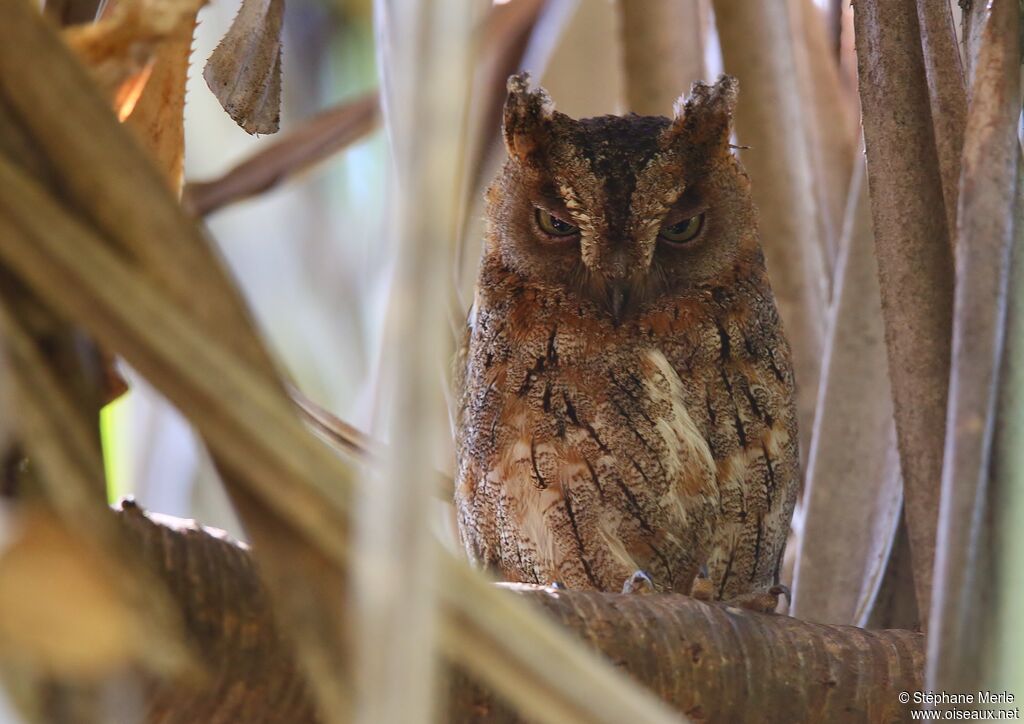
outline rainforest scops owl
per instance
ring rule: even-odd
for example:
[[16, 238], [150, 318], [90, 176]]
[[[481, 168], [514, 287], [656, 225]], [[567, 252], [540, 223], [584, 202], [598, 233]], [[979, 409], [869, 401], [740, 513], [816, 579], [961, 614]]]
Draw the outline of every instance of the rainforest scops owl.
[[726, 75], [713, 85], [699, 83], [675, 106], [674, 117], [608, 116], [577, 120], [556, 111], [544, 89], [530, 90], [528, 75], [511, 77], [504, 112], [504, 138], [509, 157], [487, 192], [486, 237], [465, 343], [455, 362], [458, 402], [456, 498], [460, 536], [471, 561], [506, 580], [547, 584], [558, 581], [569, 588], [620, 591], [640, 576], [658, 591], [689, 592], [699, 573], [715, 599], [736, 600], [773, 589], [778, 577], [799, 483], [792, 360], [767, 277], [749, 181], [729, 142], [738, 83]]

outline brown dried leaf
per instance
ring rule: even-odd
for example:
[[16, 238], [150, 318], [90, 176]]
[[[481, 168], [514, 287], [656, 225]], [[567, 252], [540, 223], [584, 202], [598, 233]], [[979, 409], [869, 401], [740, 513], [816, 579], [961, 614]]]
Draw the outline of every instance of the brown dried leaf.
[[179, 193], [183, 179], [184, 143], [184, 111], [186, 86], [193, 35], [200, 3], [196, 3], [195, 10], [190, 14], [184, 14], [175, 29], [158, 48], [152, 63], [148, 80], [126, 122], [135, 132], [165, 175], [170, 186], [175, 193]]
[[0, 649], [8, 659], [13, 658], [61, 676], [97, 679], [125, 668], [140, 657], [149, 643], [137, 615], [120, 595], [124, 586], [117, 585], [118, 569], [91, 541], [70, 529], [50, 511], [38, 505], [23, 508], [12, 521], [12, 538], [0, 552]]
[[106, 95], [112, 98], [121, 120], [129, 115], [143, 91], [149, 76], [153, 59], [163, 41], [176, 34], [188, 18], [193, 18], [206, 0], [124, 0], [117, 4], [109, 16], [95, 23], [69, 27], [62, 32], [65, 41], [92, 72], [94, 78]]
[[281, 34], [285, 0], [243, 0], [238, 14], [229, 29], [208, 60], [203, 75], [209, 87], [231, 118], [249, 134], [270, 134], [279, 131], [281, 93]]

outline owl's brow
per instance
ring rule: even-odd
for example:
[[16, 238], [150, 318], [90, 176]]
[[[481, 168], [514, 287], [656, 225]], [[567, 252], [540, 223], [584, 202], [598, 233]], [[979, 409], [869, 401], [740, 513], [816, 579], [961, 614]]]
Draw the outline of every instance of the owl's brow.
[[558, 162], [549, 166], [551, 189], [562, 201], [564, 205], [582, 225], [590, 226], [598, 221], [591, 215], [599, 212], [603, 199], [594, 197], [594, 193], [603, 187], [595, 170], [593, 158], [588, 155], [586, 144], [577, 139], [560, 143], [557, 149], [553, 150], [553, 157]]
[[707, 204], [700, 195], [697, 189], [690, 187], [685, 190], [673, 204], [669, 207], [665, 216], [674, 218], [677, 217], [681, 219], [692, 216], [707, 210]]
[[[630, 211], [633, 219], [632, 226], [636, 231], [651, 235], [655, 234], [658, 227], [667, 215], [674, 212], [678, 203], [688, 197], [692, 187], [686, 184], [681, 172], [679, 155], [669, 149], [654, 153], [637, 172], [634, 191], [630, 199]], [[675, 179], [672, 183], [665, 184], [666, 179]]]
[[576, 187], [567, 179], [555, 177], [553, 187], [557, 194], [561, 207], [565, 209], [570, 217], [583, 229], [585, 236], [588, 231], [593, 231], [595, 224], [595, 219], [590, 210], [594, 205], [592, 201], [588, 203], [586, 199], [581, 199]]
[[557, 192], [554, 185], [546, 186], [538, 190], [537, 196], [534, 200], [534, 204], [555, 215], [570, 215], [570, 209], [566, 202]]

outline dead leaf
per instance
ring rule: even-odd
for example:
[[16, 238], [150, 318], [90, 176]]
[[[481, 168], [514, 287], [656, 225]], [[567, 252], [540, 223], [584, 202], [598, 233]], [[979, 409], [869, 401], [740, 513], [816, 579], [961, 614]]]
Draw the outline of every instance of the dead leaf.
[[62, 34], [65, 41], [92, 72], [94, 78], [108, 97], [112, 99], [122, 120], [130, 114], [141, 94], [149, 76], [153, 59], [163, 41], [179, 32], [185, 20], [194, 17], [206, 0], [125, 0], [117, 4], [108, 16], [95, 23], [76, 26], [65, 29]]
[[148, 80], [126, 122], [150, 152], [175, 194], [180, 194], [183, 180], [184, 140], [184, 116], [185, 94], [193, 35], [200, 3], [192, 3], [196, 5], [194, 12], [182, 16], [172, 34], [159, 46], [152, 64]]
[[0, 554], [0, 649], [59, 675], [98, 679], [147, 656], [148, 639], [146, 623], [122, 596], [123, 587], [118, 581], [120, 566], [84, 536], [71, 530], [55, 515], [40, 505], [24, 508], [14, 520], [14, 537]]
[[209, 87], [231, 118], [249, 134], [269, 134], [279, 131], [281, 92], [281, 33], [284, 10], [284, 0], [243, 0], [240, 10], [231, 26], [207, 62], [203, 75]]

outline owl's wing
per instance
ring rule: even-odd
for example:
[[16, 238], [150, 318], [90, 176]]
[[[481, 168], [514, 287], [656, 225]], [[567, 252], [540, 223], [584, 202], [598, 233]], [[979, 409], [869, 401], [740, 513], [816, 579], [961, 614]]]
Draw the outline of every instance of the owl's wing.
[[450, 372], [449, 414], [454, 439], [458, 438], [464, 406], [469, 347], [472, 336], [476, 315], [476, 304], [474, 303], [469, 309], [465, 326], [453, 357]]

